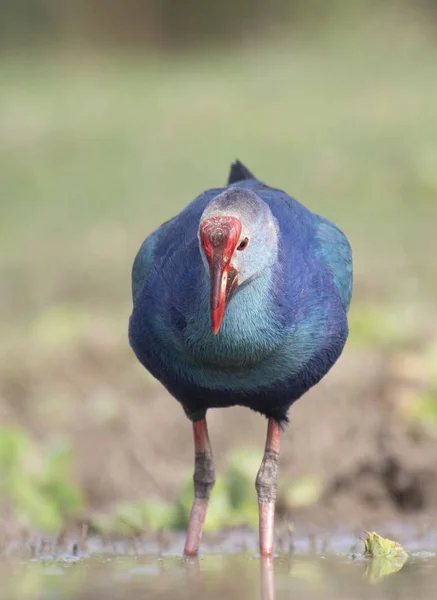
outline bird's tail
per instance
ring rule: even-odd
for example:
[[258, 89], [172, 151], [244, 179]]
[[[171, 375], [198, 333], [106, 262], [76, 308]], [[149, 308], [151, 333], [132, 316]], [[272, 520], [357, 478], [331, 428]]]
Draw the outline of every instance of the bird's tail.
[[231, 167], [228, 179], [228, 185], [241, 181], [251, 179], [256, 179], [249, 169], [242, 164], [238, 159], [231, 166]]

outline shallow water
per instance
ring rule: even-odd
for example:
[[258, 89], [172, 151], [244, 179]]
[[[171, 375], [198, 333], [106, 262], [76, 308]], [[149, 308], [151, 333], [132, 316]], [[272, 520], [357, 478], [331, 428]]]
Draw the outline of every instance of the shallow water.
[[182, 538], [177, 538], [164, 550], [155, 542], [134, 545], [121, 542], [106, 548], [97, 540], [90, 540], [88, 551], [78, 556], [64, 553], [55, 558], [47, 554], [29, 559], [4, 556], [0, 561], [0, 598], [45, 599], [79, 598], [138, 599], [174, 599], [279, 600], [291, 598], [302, 600], [368, 600], [372, 599], [421, 600], [433, 600], [437, 595], [437, 532], [424, 531], [414, 537], [404, 528], [397, 531], [399, 540], [409, 552], [408, 560], [402, 567], [381, 561], [370, 561], [362, 557], [362, 545], [355, 535], [339, 532], [328, 537], [296, 536], [293, 540], [293, 551], [279, 553], [272, 559], [260, 559], [256, 553], [256, 537], [253, 533], [235, 532], [203, 547], [203, 554], [197, 559], [186, 560], [180, 557], [183, 542]]

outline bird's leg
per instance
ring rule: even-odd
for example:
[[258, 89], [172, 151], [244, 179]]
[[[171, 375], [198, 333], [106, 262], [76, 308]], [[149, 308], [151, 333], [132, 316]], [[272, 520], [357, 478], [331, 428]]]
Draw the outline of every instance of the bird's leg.
[[184, 556], [195, 556], [197, 555], [204, 524], [210, 493], [215, 482], [215, 471], [211, 447], [208, 434], [206, 419], [193, 422], [193, 428], [195, 452], [194, 491], [194, 499], [191, 511], [186, 540], [184, 551]]
[[268, 424], [268, 429], [264, 456], [256, 478], [255, 486], [258, 494], [259, 512], [259, 530], [260, 552], [262, 556], [270, 556], [273, 554], [274, 536], [274, 521], [275, 505], [278, 483], [279, 457], [280, 428], [278, 422], [270, 417]]

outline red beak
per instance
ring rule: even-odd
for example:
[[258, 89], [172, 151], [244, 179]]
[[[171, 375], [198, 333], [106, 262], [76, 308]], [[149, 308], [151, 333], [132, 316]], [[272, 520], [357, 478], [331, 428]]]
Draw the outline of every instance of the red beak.
[[231, 265], [231, 259], [241, 234], [242, 224], [236, 217], [224, 216], [207, 219], [200, 224], [200, 239], [209, 265], [211, 282], [211, 292], [210, 301], [212, 332], [217, 334], [221, 326], [227, 305], [238, 284], [237, 276], [238, 272]]

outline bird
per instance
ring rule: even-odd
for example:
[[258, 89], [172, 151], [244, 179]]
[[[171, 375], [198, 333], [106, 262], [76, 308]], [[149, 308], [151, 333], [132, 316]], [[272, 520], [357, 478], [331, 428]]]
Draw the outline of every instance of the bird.
[[257, 179], [238, 159], [231, 165], [227, 186], [210, 189], [200, 194], [176, 216], [163, 224], [146, 238], [135, 257], [132, 269], [133, 308], [129, 321], [129, 343], [138, 360], [168, 391], [181, 405], [192, 426], [194, 442], [194, 497], [187, 530], [184, 556], [198, 555], [209, 498], [215, 482], [215, 468], [206, 419], [207, 409], [242, 406], [267, 417], [267, 434], [264, 453], [255, 483], [259, 510], [259, 548], [261, 556], [271, 556], [274, 551], [274, 516], [278, 484], [280, 435], [286, 424], [290, 406], [324, 377], [342, 354], [348, 335], [348, 315], [353, 285], [352, 251], [347, 237], [334, 223], [310, 210], [288, 194]]

